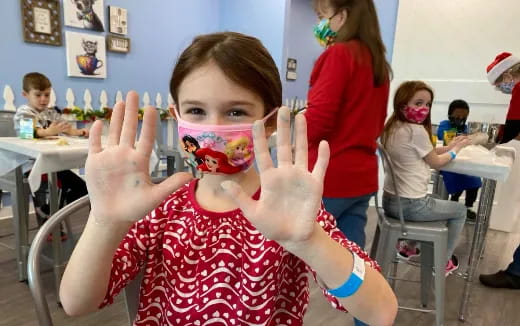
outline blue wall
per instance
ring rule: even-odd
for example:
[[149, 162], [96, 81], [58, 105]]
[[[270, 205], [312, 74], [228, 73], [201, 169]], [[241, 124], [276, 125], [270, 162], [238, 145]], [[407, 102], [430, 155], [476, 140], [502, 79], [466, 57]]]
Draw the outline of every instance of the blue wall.
[[399, 0], [374, 0], [378, 14], [383, 41], [386, 47], [387, 53], [387, 58], [391, 63], [392, 59], [393, 49], [395, 36], [395, 32], [397, 17]]
[[[322, 50], [312, 36], [312, 27], [316, 20], [309, 0], [186, 0], [149, 0], [145, 2], [138, 0], [105, 0], [104, 5], [120, 6], [128, 9], [129, 21], [129, 37], [132, 43], [131, 52], [125, 55], [107, 51], [107, 79], [67, 78], [65, 46], [57, 47], [23, 42], [19, 0], [0, 1], [0, 21], [4, 30], [0, 51], [0, 93], [6, 83], [12, 86], [15, 93], [17, 106], [21, 104], [21, 77], [29, 71], [39, 71], [47, 75], [51, 80], [57, 95], [57, 105], [65, 106], [65, 91], [69, 86], [76, 93], [76, 104], [82, 105], [83, 92], [86, 87], [92, 91], [93, 105], [97, 109], [99, 94], [103, 88], [108, 92], [110, 106], [117, 90], [126, 91], [133, 89], [141, 93], [149, 91], [153, 101], [156, 92], [161, 92], [165, 104], [171, 70], [178, 55], [190, 42], [195, 35], [222, 30], [238, 31], [258, 37], [271, 53], [279, 68], [284, 88], [284, 98], [306, 98], [310, 74], [314, 62]], [[393, 48], [398, 0], [375, 0], [378, 11], [382, 32], [390, 61]], [[297, 81], [285, 81], [286, 57], [297, 58]], [[88, 32], [82, 29], [62, 26], [64, 40], [65, 31]], [[109, 22], [105, 14], [105, 26]], [[93, 33], [97, 35], [105, 35], [108, 33]], [[4, 103], [0, 100], [0, 110]]]
[[[282, 66], [282, 79], [284, 83], [284, 99], [297, 97], [300, 99], [305, 99], [307, 95], [310, 75], [315, 60], [323, 50], [318, 44], [314, 38], [312, 32], [312, 28], [316, 21], [316, 17], [311, 4], [311, 0], [288, 0], [289, 2], [285, 25], [285, 48]], [[374, 0], [378, 13], [383, 41], [384, 41], [387, 51], [387, 58], [390, 62], [392, 57], [398, 6], [398, 0]], [[296, 81], [285, 81], [286, 63], [288, 57], [297, 59], [298, 63], [297, 70], [298, 76]]]
[[[284, 85], [283, 95], [284, 99], [298, 97], [298, 99], [306, 99], [310, 76], [315, 61], [319, 56], [323, 50], [314, 37], [312, 29], [317, 20], [310, 0], [290, 0], [290, 10], [287, 11], [287, 16], [285, 26], [285, 43], [284, 60], [281, 71]], [[297, 80], [286, 80], [286, 76], [287, 58], [293, 58], [297, 59]]]
[[251, 35], [260, 39], [269, 51], [276, 63], [279, 69], [281, 68], [284, 43], [284, 25], [286, 5], [286, 0], [221, 0], [220, 13], [220, 29], [239, 32]]
[[[91, 90], [94, 109], [99, 106], [98, 98], [102, 88], [108, 92], [109, 106], [113, 103], [117, 89], [125, 92], [133, 88], [141, 94], [145, 91], [149, 91], [153, 102], [156, 92], [161, 92], [165, 104], [168, 91], [169, 80], [174, 63], [180, 51], [187, 46], [193, 37], [198, 34], [218, 31], [220, 23], [218, 2], [203, 0], [177, 1], [151, 0], [144, 1], [136, 0], [105, 0], [104, 5], [120, 6], [128, 9], [129, 28], [128, 36], [131, 40], [131, 52], [125, 55], [107, 51], [107, 79], [67, 78], [65, 42], [59, 47], [23, 42], [21, 20], [20, 1], [9, 0], [0, 2], [0, 21], [3, 28], [0, 55], [0, 92], [5, 84], [9, 84], [15, 93], [17, 106], [24, 102], [21, 96], [21, 80], [24, 74], [31, 71], [40, 71], [50, 78], [56, 93], [58, 106], [65, 107], [65, 92], [68, 87], [72, 88], [76, 96], [76, 104], [83, 105], [83, 92], [86, 87]], [[86, 30], [62, 26], [64, 41], [65, 31], [86, 32]], [[109, 21], [105, 12], [105, 27]], [[109, 33], [92, 33], [96, 35], [105, 35]], [[0, 100], [0, 109], [4, 102]]]

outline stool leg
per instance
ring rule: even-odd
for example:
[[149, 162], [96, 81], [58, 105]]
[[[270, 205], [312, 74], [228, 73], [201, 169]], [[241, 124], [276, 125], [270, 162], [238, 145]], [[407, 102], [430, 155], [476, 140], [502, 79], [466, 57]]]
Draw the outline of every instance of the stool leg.
[[[392, 232], [388, 232], [387, 238], [385, 242], [384, 251], [385, 251], [384, 258], [384, 267], [382, 266], [385, 277], [394, 277], [391, 272], [392, 266], [391, 266], [396, 258], [396, 244], [399, 238], [400, 233]], [[390, 278], [390, 285], [394, 284]]]
[[376, 229], [371, 247], [370, 253], [370, 257], [376, 261], [378, 246], [380, 238], [380, 229], [378, 224], [376, 227]]
[[432, 279], [432, 271], [434, 256], [433, 247], [430, 242], [421, 242], [421, 303], [423, 307], [427, 307], [428, 303]]
[[447, 260], [446, 258], [447, 248], [447, 233], [440, 239], [434, 242], [434, 254], [435, 276], [435, 293], [436, 315], [436, 326], [442, 326], [444, 321], [444, 314], [445, 292], [445, 268]]

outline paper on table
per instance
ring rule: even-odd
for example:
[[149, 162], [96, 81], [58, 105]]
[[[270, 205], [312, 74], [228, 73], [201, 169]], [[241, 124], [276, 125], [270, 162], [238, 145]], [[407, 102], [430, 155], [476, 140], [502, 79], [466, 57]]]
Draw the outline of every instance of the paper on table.
[[445, 166], [440, 170], [460, 173], [487, 178], [500, 181], [506, 180], [509, 174], [516, 155], [515, 149], [501, 146], [497, 146], [493, 149], [491, 151], [482, 146], [470, 145], [463, 149], [459, 152], [456, 159]]

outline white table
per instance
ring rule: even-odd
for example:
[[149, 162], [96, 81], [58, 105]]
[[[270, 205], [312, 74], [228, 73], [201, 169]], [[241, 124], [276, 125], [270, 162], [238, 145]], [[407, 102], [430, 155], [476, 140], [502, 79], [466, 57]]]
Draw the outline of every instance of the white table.
[[471, 292], [472, 283], [485, 247], [485, 241], [492, 209], [496, 185], [496, 181], [503, 181], [507, 180], [515, 159], [516, 153], [513, 148], [498, 145], [491, 151], [495, 155], [488, 155], [483, 148], [463, 149], [455, 159], [440, 170], [482, 177], [483, 181], [471, 247], [467, 266], [464, 272], [465, 283], [459, 311], [459, 320], [464, 321]]
[[[59, 202], [57, 182], [57, 171], [79, 168], [84, 167], [88, 153], [88, 139], [75, 137], [58, 137], [67, 140], [68, 145], [58, 145], [58, 139], [47, 140], [43, 139], [26, 140], [14, 137], [0, 137], [0, 176], [15, 170], [15, 182], [18, 189], [23, 187], [23, 173], [29, 171], [28, 180], [30, 191], [35, 192], [40, 186], [42, 174], [48, 174], [50, 197], [50, 214], [55, 213], [59, 208]], [[24, 282], [27, 278], [27, 260], [29, 249], [28, 237], [27, 204], [18, 199], [18, 203], [12, 203], [19, 207], [17, 212], [25, 212], [13, 217], [15, 221], [15, 236], [17, 244], [17, 256], [19, 272], [19, 280]], [[54, 267], [55, 273], [56, 289], [58, 289], [62, 270], [60, 232], [59, 228], [54, 231], [53, 236]], [[158, 159], [155, 151], [150, 157], [150, 167], [155, 167]]]
[[[23, 173], [30, 169], [28, 181], [31, 192], [35, 192], [40, 186], [42, 174], [48, 173], [50, 197], [50, 211], [51, 215], [57, 211], [59, 207], [57, 180], [57, 171], [83, 167], [88, 153], [88, 140], [83, 138], [67, 137], [59, 137], [65, 139], [69, 145], [58, 145], [58, 139], [45, 140], [41, 139], [27, 140], [14, 137], [0, 137], [0, 176], [14, 170], [16, 187], [21, 187], [23, 183]], [[19, 271], [19, 281], [27, 280], [27, 256], [29, 249], [28, 236], [28, 223], [26, 214], [13, 217], [18, 225], [15, 236], [17, 240], [17, 255]], [[59, 268], [60, 264], [59, 259], [61, 250], [60, 233], [59, 229], [53, 233], [53, 250], [55, 254], [55, 269]], [[20, 202], [28, 199], [20, 198], [17, 203], [12, 204], [24, 207], [29, 207], [26, 203]]]

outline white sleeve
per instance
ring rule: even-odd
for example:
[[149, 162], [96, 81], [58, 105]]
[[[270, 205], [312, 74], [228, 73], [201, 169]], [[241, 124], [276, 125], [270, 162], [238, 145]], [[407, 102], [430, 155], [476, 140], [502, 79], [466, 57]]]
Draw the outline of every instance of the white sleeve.
[[430, 140], [427, 132], [422, 125], [412, 125], [412, 142], [413, 146], [420, 158], [424, 158], [427, 155], [434, 149], [431, 140]]

